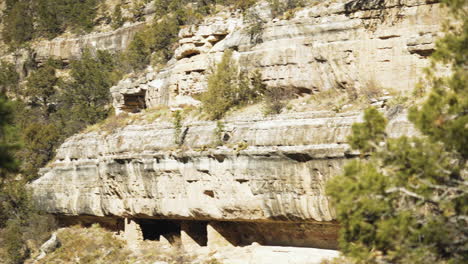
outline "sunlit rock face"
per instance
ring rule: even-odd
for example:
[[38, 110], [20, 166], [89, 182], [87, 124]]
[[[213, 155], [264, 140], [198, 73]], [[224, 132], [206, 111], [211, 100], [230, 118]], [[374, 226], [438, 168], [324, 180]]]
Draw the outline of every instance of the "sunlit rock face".
[[[337, 225], [333, 208], [325, 194], [326, 181], [341, 172], [345, 162], [356, 155], [346, 143], [353, 123], [361, 119], [361, 112], [339, 113], [324, 111], [286, 114], [270, 117], [252, 117], [226, 120], [222, 133], [217, 133], [217, 122], [184, 122], [180, 133], [181, 144], [175, 144], [175, 126], [169, 122], [119, 127], [106, 131], [82, 133], [69, 138], [58, 150], [56, 159], [41, 171], [42, 176], [32, 184], [34, 195], [41, 208], [54, 214], [79, 218], [86, 216], [116, 221], [115, 226], [135, 227], [132, 237], [141, 239], [150, 220], [173, 221], [168, 224], [183, 234], [202, 224], [209, 245], [238, 244], [263, 241], [271, 245], [337, 248]], [[434, 50], [434, 40], [440, 27], [440, 4], [427, 1], [360, 1], [322, 3], [300, 10], [289, 20], [273, 19], [266, 4], [257, 7], [259, 14], [265, 21], [261, 36], [254, 42], [247, 30], [248, 26], [238, 12], [224, 13], [208, 18], [202, 23], [181, 29], [179, 44], [173, 59], [160, 71], [150, 69], [140, 76], [123, 80], [111, 89], [117, 113], [138, 111], [142, 108], [164, 105], [174, 106], [200, 103], [192, 96], [206, 90], [206, 80], [211, 67], [219, 60], [226, 49], [232, 49], [241, 69], [249, 72], [259, 70], [266, 85], [295, 89], [298, 94], [314, 93], [338, 88], [350, 93], [364, 92], [369, 89], [406, 91], [414, 88], [420, 70], [428, 64], [427, 56]], [[390, 120], [388, 131], [389, 136], [412, 135], [414, 131], [404, 114], [397, 111], [387, 115]], [[193, 227], [191, 221], [198, 221]]]
[[[117, 129], [112, 134], [95, 132], [77, 135], [67, 140], [58, 151], [55, 161], [43, 171], [43, 176], [34, 183], [35, 191], [42, 205], [50, 212], [77, 215], [83, 214], [100, 216], [111, 215], [137, 215], [228, 220], [275, 220], [300, 219], [306, 221], [330, 221], [334, 219], [334, 214], [324, 194], [324, 184], [327, 179], [338, 173], [346, 156], [347, 146], [344, 142], [350, 126], [357, 119], [355, 115], [337, 115], [325, 112], [293, 115], [255, 120], [240, 120], [228, 122], [222, 135], [215, 135], [216, 122], [199, 122], [183, 124], [183, 146], [174, 144], [175, 130], [171, 124], [135, 125]], [[216, 146], [221, 139], [223, 146]]]
[[146, 75], [125, 80], [113, 88], [114, 106], [118, 112], [125, 111], [124, 94], [129, 94], [145, 92], [145, 100], [148, 107], [163, 104], [169, 105], [196, 104], [190, 97], [206, 90], [206, 80], [211, 68], [219, 60], [226, 49], [234, 50], [234, 56], [243, 71], [251, 72], [257, 69], [262, 75], [263, 81], [270, 86], [276, 86], [292, 89], [300, 94], [314, 93], [331, 89], [341, 89], [351, 93], [358, 93], [376, 89], [392, 91], [405, 91], [412, 90], [418, 81], [418, 73], [428, 65], [428, 57], [434, 50], [434, 42], [440, 29], [442, 16], [440, 6], [436, 1], [414, 0], [392, 1], [355, 1], [324, 1], [298, 11], [289, 20], [272, 18], [267, 4], [260, 5], [255, 9], [264, 22], [260, 33], [253, 35], [249, 33], [250, 24], [243, 19], [241, 12], [223, 13], [208, 18], [199, 24], [186, 27], [180, 31], [178, 47], [173, 58], [165, 68], [158, 72], [152, 71]]
[[128, 46], [136, 32], [140, 31], [145, 26], [145, 22], [139, 22], [118, 29], [114, 31], [99, 33], [94, 33], [81, 36], [69, 37], [61, 37], [48, 41], [41, 41], [32, 46], [35, 53], [35, 60], [41, 62], [46, 60], [51, 57], [56, 59], [60, 59], [64, 61], [68, 61], [79, 58], [85, 48], [100, 50], [117, 51], [122, 51]]
[[[195, 122], [183, 124], [183, 143], [180, 147], [174, 143], [175, 130], [171, 124], [132, 125], [109, 132], [94, 132], [76, 135], [66, 141], [59, 149], [55, 161], [42, 171], [43, 176], [33, 183], [35, 195], [44, 210], [56, 214], [108, 216], [144, 215], [151, 217], [222, 220], [267, 221], [281, 220], [304, 221], [332, 221], [335, 217], [324, 191], [326, 180], [339, 173], [345, 160], [354, 155], [349, 150], [346, 140], [351, 124], [358, 120], [358, 113], [338, 114], [330, 112], [311, 112], [298, 114], [281, 115], [274, 118], [232, 120], [226, 123], [222, 135], [215, 135], [216, 122]], [[389, 128], [391, 135], [411, 134], [412, 128], [405, 119], [397, 116], [392, 121]]]
[[[335, 213], [325, 193], [325, 184], [328, 179], [340, 173], [344, 163], [355, 155], [345, 142], [352, 124], [360, 119], [360, 113], [337, 114], [333, 112], [307, 112], [281, 115], [272, 118], [257, 118], [228, 120], [222, 133], [216, 134], [216, 122], [186, 122], [182, 128], [182, 145], [174, 144], [175, 130], [172, 124], [132, 125], [110, 131], [84, 133], [71, 137], [59, 148], [55, 161], [42, 171], [42, 177], [32, 183], [33, 195], [43, 210], [57, 215], [77, 217], [74, 221], [83, 216], [96, 216], [114, 229], [119, 229], [119, 224], [111, 225], [107, 219], [134, 219], [144, 230], [144, 219], [162, 220], [181, 221], [190, 227], [193, 221], [201, 221], [206, 226], [208, 222], [211, 245], [240, 245], [263, 241], [266, 245], [280, 245], [328, 248], [336, 248], [338, 225], [335, 220]], [[415, 131], [402, 113], [392, 116], [387, 132], [391, 136], [410, 135]]]

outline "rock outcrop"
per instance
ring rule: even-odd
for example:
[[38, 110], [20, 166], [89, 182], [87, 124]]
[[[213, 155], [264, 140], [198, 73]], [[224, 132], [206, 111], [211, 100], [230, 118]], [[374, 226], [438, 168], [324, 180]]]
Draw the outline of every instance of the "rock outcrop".
[[52, 235], [40, 248], [40, 255], [36, 257], [36, 260], [39, 260], [44, 258], [47, 254], [51, 253], [61, 246], [61, 243], [57, 236], [57, 234], [56, 232], [52, 234]]
[[[42, 208], [48, 212], [88, 222], [101, 219], [116, 230], [125, 229], [127, 236], [134, 240], [153, 239], [171, 244], [176, 233], [185, 245], [213, 247], [257, 243], [265, 245], [336, 248], [338, 223], [324, 191], [326, 180], [341, 172], [344, 163], [355, 155], [345, 142], [352, 124], [361, 118], [358, 112], [338, 113], [325, 111], [284, 114], [273, 117], [256, 117], [226, 120], [220, 132], [215, 122], [185, 122], [180, 130], [170, 123], [135, 124], [107, 131], [83, 133], [70, 138], [59, 148], [55, 160], [41, 171], [42, 176], [32, 184], [34, 195]], [[205, 90], [208, 72], [226, 49], [232, 49], [243, 71], [259, 70], [267, 86], [294, 89], [299, 95], [341, 88], [351, 93], [375, 89], [411, 90], [417, 81], [417, 72], [428, 64], [427, 56], [434, 50], [434, 41], [440, 26], [440, 6], [433, 1], [413, 0], [389, 1], [354, 1], [322, 3], [300, 10], [289, 20], [272, 18], [266, 3], [256, 7], [258, 15], [264, 20], [261, 34], [253, 38], [241, 13], [223, 13], [208, 18], [201, 24], [184, 28], [180, 33], [179, 45], [172, 60], [160, 71], [149, 70], [144, 75], [122, 81], [111, 90], [117, 112], [135, 112], [142, 108], [166, 105], [198, 104], [192, 96]], [[389, 114], [390, 122], [387, 133], [391, 136], [412, 135], [414, 131], [402, 112]]]
[[[133, 125], [118, 129], [111, 134], [94, 132], [77, 135], [67, 140], [58, 151], [55, 161], [42, 171], [43, 176], [33, 183], [34, 195], [43, 209], [50, 213], [75, 216], [86, 215], [105, 217], [115, 217], [209, 221], [224, 221], [221, 230], [239, 230], [239, 225], [229, 226], [233, 222], [247, 222], [252, 223], [240, 225], [246, 234], [249, 229], [261, 233], [261, 240], [283, 242], [287, 245], [314, 246], [329, 248], [336, 246], [336, 225], [334, 212], [324, 192], [326, 180], [340, 172], [344, 162], [353, 155], [345, 142], [351, 126], [358, 119], [358, 113], [338, 114], [331, 112], [310, 112], [305, 113], [250, 120], [234, 120], [226, 122], [224, 132], [215, 134], [216, 122], [193, 122], [184, 124], [182, 130], [183, 145], [176, 145], [174, 141], [176, 131], [171, 124]], [[395, 136], [412, 133], [411, 126], [401, 115], [390, 121], [389, 134]], [[273, 226], [267, 224], [284, 222], [283, 240], [279, 239]], [[293, 243], [287, 232], [304, 235]], [[257, 241], [258, 237], [242, 239]]]
[[272, 18], [266, 3], [254, 9], [263, 22], [259, 20], [262, 30], [254, 34], [248, 29], [253, 25], [245, 21], [240, 13], [222, 13], [207, 19], [200, 24], [186, 27], [179, 34], [180, 39], [175, 55], [166, 68], [158, 72], [123, 81], [112, 89], [114, 100], [114, 107], [119, 111], [131, 111], [135, 108], [125, 106], [124, 95], [145, 94], [141, 98], [150, 107], [161, 104], [171, 105], [194, 104], [189, 96], [203, 92], [206, 88], [206, 79], [211, 67], [219, 60], [226, 49], [232, 49], [243, 71], [259, 70], [263, 80], [267, 85], [294, 89], [297, 93], [314, 93], [331, 89], [342, 89], [352, 93], [357, 93], [375, 89], [402, 91], [412, 90], [418, 80], [418, 72], [428, 65], [428, 57], [434, 49], [434, 41], [440, 29], [442, 11], [437, 1], [415, 0], [387, 1], [370, 1], [354, 0], [333, 2], [324, 1], [298, 11], [290, 20]]
[[133, 38], [134, 35], [145, 26], [146, 22], [136, 22], [138, 23], [131, 24], [113, 31], [100, 33], [94, 33], [81, 36], [69, 37], [61, 37], [48, 41], [41, 41], [32, 46], [34, 51], [35, 51], [36, 55], [35, 59], [40, 62], [46, 60], [51, 57], [56, 59], [60, 59], [64, 61], [69, 61], [73, 59], [79, 59], [84, 48], [90, 48], [98, 50], [121, 51], [127, 47]]

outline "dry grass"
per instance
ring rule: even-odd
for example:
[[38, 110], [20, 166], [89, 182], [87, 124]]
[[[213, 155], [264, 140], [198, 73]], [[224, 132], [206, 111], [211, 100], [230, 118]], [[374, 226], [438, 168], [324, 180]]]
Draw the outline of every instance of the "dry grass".
[[[5, 260], [6, 258], [7, 260], [7, 252], [5, 247], [4, 246], [0, 246], [0, 260]], [[4, 230], [0, 229], [0, 245], [5, 245], [5, 241], [4, 241], [2, 233], [3, 231]], [[1, 264], [2, 262], [0, 261], [0, 262]]]
[[[114, 115], [110, 116], [106, 119], [99, 123], [93, 125], [86, 128], [84, 132], [86, 133], [93, 132], [99, 132], [107, 134], [111, 134], [115, 132], [119, 129], [132, 124], [140, 124], [140, 125], [153, 123], [158, 122], [166, 122], [171, 121], [172, 117], [172, 111], [166, 106], [157, 106], [157, 107], [146, 109], [140, 113], [127, 113], [125, 112], [118, 115]], [[189, 119], [200, 120], [200, 110], [193, 106], [182, 106], [181, 111], [183, 119], [191, 118]]]
[[142, 118], [148, 123], [152, 123], [158, 120], [164, 119], [165, 120], [169, 120], [171, 117], [171, 113], [170, 109], [166, 106], [157, 106], [157, 107], [146, 109], [141, 113]]
[[63, 228], [58, 231], [58, 237], [61, 242], [62, 246], [52, 253], [48, 254], [45, 258], [35, 263], [38, 264], [92, 264], [106, 264], [110, 263], [117, 264], [140, 264], [153, 263], [159, 261], [171, 264], [184, 264], [188, 263], [209, 264], [222, 264], [216, 260], [205, 255], [201, 257], [190, 253], [184, 250], [179, 241], [175, 241], [172, 246], [162, 246], [158, 241], [144, 241], [139, 244], [137, 249], [130, 250], [125, 241], [121, 239], [112, 232], [100, 227], [97, 223], [89, 228], [85, 228], [78, 226]]
[[366, 84], [361, 88], [360, 94], [364, 96], [369, 100], [375, 99], [379, 97], [383, 96], [384, 91], [385, 89], [378, 84], [375, 79], [370, 79], [372, 80], [368, 80]]
[[[313, 94], [291, 99], [291, 95], [285, 96], [286, 99], [282, 100], [282, 94], [273, 94], [269, 100], [266, 99], [261, 102], [249, 105], [235, 107], [226, 112], [225, 119], [233, 119], [259, 117], [281, 113], [288, 113], [314, 111], [333, 111], [337, 113], [352, 111], [359, 111], [368, 107], [374, 102], [383, 96], [388, 94], [394, 97], [385, 104], [390, 107], [397, 106], [402, 106], [406, 108], [411, 104], [412, 99], [409, 95], [402, 92], [397, 92], [379, 86], [376, 81], [371, 80], [358, 90], [341, 89], [337, 88], [319, 92]], [[162, 122], [171, 122], [174, 109], [162, 105], [156, 107], [143, 110], [142, 112], [133, 114], [123, 113], [117, 116], [112, 116], [100, 123], [87, 128], [85, 132], [99, 131], [109, 134], [113, 133], [118, 129], [131, 124], [148, 124]], [[177, 109], [181, 111], [184, 122], [210, 120], [209, 116], [199, 107], [188, 105], [182, 105]]]
[[62, 246], [54, 252], [48, 255], [37, 263], [40, 264], [79, 263], [83, 264], [90, 263], [100, 264], [109, 263], [131, 263], [131, 251], [126, 248], [126, 244], [125, 242], [114, 237], [113, 233], [105, 230], [98, 225], [94, 225], [90, 228], [82, 228], [77, 226], [68, 228], [61, 229], [58, 233], [58, 238], [60, 239]]
[[109, 117], [101, 122], [88, 127], [85, 129], [85, 133], [94, 132], [96, 131], [105, 132], [108, 134], [110, 134], [114, 132], [118, 129], [124, 127], [129, 124], [132, 119], [131, 120], [131, 116], [127, 113], [123, 113], [119, 115], [113, 115]]
[[342, 112], [346, 110], [351, 110], [356, 108], [356, 103], [362, 104], [357, 100], [351, 100], [349, 94], [342, 90], [333, 89], [298, 98], [290, 101], [286, 107], [289, 113], [290, 112], [321, 111], [329, 111]]
[[[144, 241], [140, 246], [140, 251], [138, 255], [137, 259], [134, 260], [139, 263], [152, 263], [156, 261], [160, 261], [165, 262], [172, 264], [194, 263], [197, 258], [197, 256], [188, 252], [184, 250], [179, 239], [173, 242], [171, 247], [164, 248], [157, 244], [157, 242], [148, 241]], [[199, 262], [195, 262], [201, 264], [203, 264]]]

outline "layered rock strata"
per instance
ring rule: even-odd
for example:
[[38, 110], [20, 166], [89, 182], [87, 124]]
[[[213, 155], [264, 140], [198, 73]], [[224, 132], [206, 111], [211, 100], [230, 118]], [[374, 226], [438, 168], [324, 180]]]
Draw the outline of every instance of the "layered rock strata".
[[161, 104], [171, 105], [196, 104], [190, 96], [205, 91], [207, 77], [212, 66], [219, 60], [226, 49], [234, 50], [234, 56], [243, 71], [251, 72], [255, 70], [259, 70], [266, 85], [292, 89], [298, 93], [312, 93], [334, 89], [342, 89], [352, 93], [364, 93], [379, 90], [410, 91], [418, 81], [418, 72], [429, 64], [427, 58], [434, 50], [434, 42], [440, 29], [442, 11], [437, 1], [413, 0], [388, 1], [376, 0], [369, 1], [355, 0], [330, 3], [326, 1], [319, 2], [314, 6], [297, 11], [290, 20], [273, 18], [267, 4], [261, 4], [250, 11], [258, 14], [261, 30], [251, 31], [253, 25], [239, 13], [222, 13], [207, 19], [200, 24], [186, 27], [179, 34], [180, 39], [174, 57], [164, 69], [158, 72], [152, 71], [148, 74], [132, 79], [126, 79], [112, 89], [114, 100], [114, 107], [119, 111], [132, 111], [136, 108], [126, 106], [125, 95], [142, 94], [141, 99], [150, 107]]
[[69, 37], [59, 37], [49, 41], [41, 41], [33, 45], [33, 49], [35, 53], [35, 60], [41, 62], [46, 60], [49, 58], [59, 59], [66, 62], [74, 59], [78, 59], [81, 55], [83, 50], [87, 48], [98, 50], [121, 51], [125, 49], [130, 43], [135, 33], [143, 29], [146, 23], [144, 22], [136, 22], [138, 23], [131, 24], [110, 32], [94, 33], [81, 36]]
[[[187, 246], [220, 246], [245, 245], [255, 242], [266, 245], [336, 248], [338, 226], [333, 209], [325, 194], [325, 184], [328, 179], [340, 173], [345, 162], [355, 156], [346, 143], [352, 124], [360, 119], [360, 113], [307, 112], [267, 117], [254, 117], [226, 120], [221, 131], [215, 122], [185, 122], [179, 130], [170, 123], [156, 123], [115, 127], [108, 131], [82, 133], [69, 139], [59, 148], [55, 161], [41, 171], [42, 177], [32, 183], [34, 195], [42, 209], [72, 221], [87, 223], [98, 221], [115, 230], [125, 230], [125, 236], [131, 240], [149, 239], [171, 244], [176, 236]], [[434, 40], [440, 27], [441, 10], [438, 3], [423, 0], [373, 1], [354, 0], [322, 3], [300, 10], [289, 20], [272, 18], [266, 3], [255, 7], [258, 16], [263, 20], [260, 33], [254, 36], [240, 13], [222, 13], [208, 18], [201, 24], [184, 28], [180, 33], [179, 45], [172, 60], [160, 72], [149, 68], [144, 75], [122, 81], [111, 90], [117, 112], [136, 112], [142, 108], [166, 105], [198, 104], [193, 96], [206, 90], [206, 80], [211, 68], [228, 48], [234, 50], [234, 56], [243, 71], [259, 70], [267, 86], [292, 89], [298, 93], [312, 93], [334, 89], [343, 89], [350, 93], [365, 93], [393, 89], [400, 91], [411, 90], [417, 81], [418, 72], [429, 63], [427, 57], [434, 50]], [[414, 131], [403, 113], [392, 112], [388, 129], [389, 136], [411, 135]]]
[[[42, 170], [42, 176], [33, 183], [34, 196], [43, 210], [55, 214], [73, 216], [85, 215], [137, 219], [161, 219], [234, 222], [250, 222], [242, 225], [222, 224], [219, 229], [230, 234], [252, 234], [252, 237], [230, 239], [241, 243], [252, 240], [288, 244], [288, 232], [298, 236], [291, 245], [333, 248], [336, 244], [336, 230], [335, 215], [324, 192], [326, 180], [339, 173], [345, 161], [353, 155], [345, 141], [352, 124], [359, 118], [357, 113], [337, 114], [330, 112], [309, 112], [246, 120], [233, 120], [226, 122], [222, 133], [216, 133], [216, 122], [190, 122], [183, 125], [180, 137], [184, 142], [180, 145], [174, 143], [176, 129], [170, 124], [129, 125], [111, 132], [94, 132], [76, 135], [66, 141], [57, 152], [56, 160], [47, 168]], [[411, 126], [401, 114], [390, 121], [389, 133], [395, 136], [412, 133]], [[283, 223], [284, 233], [272, 231], [268, 223]]]

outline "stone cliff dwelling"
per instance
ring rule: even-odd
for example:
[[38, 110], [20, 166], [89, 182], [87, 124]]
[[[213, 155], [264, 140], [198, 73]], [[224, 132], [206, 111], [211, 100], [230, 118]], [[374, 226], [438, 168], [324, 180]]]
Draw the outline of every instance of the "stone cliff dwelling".
[[[357, 156], [346, 143], [352, 124], [362, 118], [360, 112], [310, 111], [264, 117], [252, 115], [224, 120], [225, 135], [223, 145], [218, 147], [216, 134], [217, 123], [212, 121], [188, 121], [183, 123], [184, 139], [182, 147], [174, 142], [174, 126], [167, 122], [129, 125], [107, 133], [86, 132], [69, 138], [57, 151], [56, 158], [48, 167], [41, 170], [41, 177], [32, 184], [35, 198], [44, 210], [59, 216], [62, 226], [74, 223], [90, 224], [96, 222], [119, 233], [129, 241], [137, 242], [147, 240], [168, 245], [181, 241], [183, 246], [216, 248], [246, 246], [256, 243], [262, 245], [330, 249], [337, 249], [338, 224], [334, 210], [325, 193], [325, 182], [340, 173], [347, 159]], [[264, 18], [262, 42], [252, 43], [240, 12], [235, 12], [208, 17], [199, 24], [183, 28], [179, 34], [178, 48], [166, 67], [157, 70], [150, 68], [144, 73], [121, 81], [111, 89], [115, 112], [138, 113], [144, 109], [162, 106], [177, 108], [181, 105], [198, 105], [195, 95], [206, 90], [208, 74], [211, 66], [221, 58], [226, 49], [234, 50], [233, 57], [244, 71], [260, 71], [263, 82], [270, 87], [291, 87], [303, 94], [312, 94], [336, 88], [355, 91], [364, 90], [371, 79], [379, 88], [409, 91], [419, 81], [417, 73], [429, 64], [427, 57], [434, 49], [434, 42], [440, 27], [440, 9], [437, 1], [404, 0], [384, 7], [387, 20], [383, 21], [372, 7], [348, 4], [363, 1], [334, 1], [328, 5], [319, 4], [301, 9], [290, 19], [272, 18], [270, 14], [260, 13]], [[398, 113], [389, 121], [388, 136], [413, 135], [415, 131], [403, 113]], [[370, 27], [370, 21], [380, 21]]]
[[124, 104], [122, 108], [123, 111], [132, 113], [136, 113], [146, 108], [146, 104], [145, 100], [146, 94], [146, 90], [141, 90], [140, 92], [133, 94], [125, 94], [123, 95], [124, 99]]

